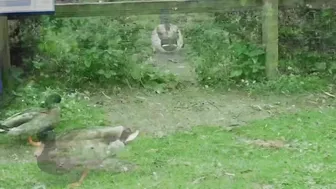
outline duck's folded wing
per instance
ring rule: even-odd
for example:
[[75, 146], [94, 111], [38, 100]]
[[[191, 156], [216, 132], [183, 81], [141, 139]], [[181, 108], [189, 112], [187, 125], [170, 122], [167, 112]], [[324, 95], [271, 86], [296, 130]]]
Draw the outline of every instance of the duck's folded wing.
[[7, 128], [11, 128], [16, 127], [22, 124], [30, 121], [34, 118], [40, 114], [40, 112], [38, 111], [26, 110], [26, 111], [18, 113], [15, 114], [0, 122], [0, 125]]
[[[60, 168], [67, 169], [71, 169], [75, 167], [84, 167], [92, 169], [95, 169], [105, 160], [112, 157], [113, 158], [120, 150], [124, 149], [125, 146], [124, 142], [120, 141], [119, 139], [125, 130], [124, 126], [119, 126], [115, 127], [102, 127], [86, 129], [82, 129], [74, 130], [63, 135], [58, 137], [56, 140], [56, 147], [53, 151], [49, 152], [49, 156]], [[128, 136], [125, 142], [129, 140], [133, 140], [139, 133], [138, 131], [128, 135]], [[110, 140], [114, 138], [116, 140]], [[126, 129], [128, 131], [130, 129]]]
[[14, 135], [12, 136], [23, 135], [32, 135], [42, 131], [45, 129], [48, 129], [46, 128], [51, 127], [56, 124], [60, 121], [60, 119], [59, 115], [54, 115], [42, 113], [37, 113], [39, 114], [33, 114], [35, 115], [32, 119], [27, 122], [24, 123], [17, 127], [13, 128], [8, 131], [8, 135]]
[[49, 153], [50, 159], [57, 163], [59, 167], [66, 169], [71, 169], [74, 167], [94, 167], [100, 164], [107, 156], [106, 151], [107, 145], [103, 143], [98, 139], [94, 140], [83, 140], [61, 141], [56, 142], [57, 148]]
[[93, 140], [97, 139], [109, 143], [110, 141], [114, 141], [118, 139], [121, 135], [125, 127], [121, 126], [115, 126], [111, 127], [105, 126], [98, 126], [100, 127], [95, 127], [80, 129], [73, 130], [57, 138], [61, 141], [65, 141], [88, 140]]

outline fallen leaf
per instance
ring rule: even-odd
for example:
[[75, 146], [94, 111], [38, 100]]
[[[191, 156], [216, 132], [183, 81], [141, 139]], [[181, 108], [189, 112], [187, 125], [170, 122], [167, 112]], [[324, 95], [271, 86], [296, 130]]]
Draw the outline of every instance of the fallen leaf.
[[203, 176], [201, 177], [200, 177], [196, 179], [191, 183], [193, 184], [197, 184], [204, 180], [204, 179], [207, 177]]

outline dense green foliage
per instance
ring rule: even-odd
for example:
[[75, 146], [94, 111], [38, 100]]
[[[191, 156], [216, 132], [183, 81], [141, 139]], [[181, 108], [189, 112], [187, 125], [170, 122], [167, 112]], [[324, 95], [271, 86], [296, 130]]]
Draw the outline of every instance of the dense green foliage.
[[[42, 17], [39, 21], [41, 26], [39, 29], [39, 40], [34, 40], [35, 47], [37, 52], [33, 58], [26, 60], [23, 67], [28, 71], [32, 71], [33, 75], [41, 80], [52, 80], [56, 78], [71, 87], [84, 87], [91, 84], [115, 84], [140, 85], [144, 86], [154, 83], [163, 83], [175, 80], [170, 74], [159, 73], [152, 67], [142, 63], [149, 57], [150, 49], [150, 42], [139, 37], [144, 28], [137, 24], [132, 23], [128, 23], [123, 19], [118, 19], [114, 20], [108, 17], [102, 18], [84, 18], [56, 19], [48, 17]], [[24, 30], [27, 34], [31, 31]], [[30, 42], [29, 40], [24, 40]]]
[[92, 18], [88, 19], [48, 19], [44, 22], [50, 24], [45, 24], [43, 29], [44, 33], [44, 38], [39, 45], [40, 55], [34, 60], [34, 68], [40, 70], [42, 76], [50, 77], [62, 75], [71, 85], [77, 85], [89, 82], [93, 82], [103, 84], [111, 84], [115, 83], [122, 84], [143, 84], [154, 80], [158, 82], [163, 82], [164, 78], [155, 73], [154, 69], [141, 63], [145, 61], [149, 56], [150, 48], [149, 44], [145, 46], [143, 41], [139, 36], [143, 29], [138, 25], [134, 23], [128, 23], [121, 19], [114, 20], [110, 18]]
[[[225, 85], [233, 83], [240, 85], [244, 85], [247, 83], [257, 83], [261, 81], [265, 81], [264, 52], [262, 45], [262, 36], [261, 25], [262, 21], [261, 12], [257, 11], [247, 11], [245, 12], [233, 12], [220, 14], [216, 14], [213, 23], [208, 22], [191, 29], [188, 34], [193, 51], [192, 56], [195, 59], [197, 71], [200, 81], [208, 85]], [[279, 17], [280, 26], [279, 35], [279, 45], [280, 61], [279, 70], [282, 75], [291, 77], [284, 77], [279, 82], [286, 82], [288, 85], [295, 80], [302, 80], [306, 81], [319, 78], [328, 79], [335, 79], [335, 53], [336, 41], [334, 36], [335, 26], [335, 12], [328, 9], [324, 10], [315, 10], [304, 8], [297, 8], [288, 10], [280, 10]], [[312, 77], [311, 79], [307, 79], [306, 77]]]
[[[271, 90], [293, 92], [304, 90], [313, 90], [325, 88], [327, 83], [334, 80], [336, 67], [334, 50], [336, 41], [334, 35], [336, 24], [335, 12], [327, 9], [323, 10], [313, 10], [306, 7], [287, 10], [280, 10], [280, 20], [279, 43], [280, 63], [279, 68], [282, 78], [276, 82], [267, 82], [265, 78], [265, 52], [261, 42], [262, 35], [261, 28], [261, 15], [259, 11], [232, 12], [211, 15], [203, 16], [198, 16], [199, 23], [187, 22], [175, 18], [176, 23], [181, 26], [189, 52], [189, 59], [193, 64], [200, 84], [208, 86], [220, 86], [225, 88], [236, 86], [250, 89], [266, 87], [263, 90]], [[137, 86], [158, 86], [168, 87], [173, 81], [175, 88], [179, 82], [173, 74], [166, 74], [145, 63], [152, 55], [149, 38], [152, 28], [148, 28], [144, 24], [123, 18], [114, 19], [106, 17], [100, 18], [78, 18], [58, 19], [43, 17], [40, 21], [40, 27], [36, 34], [40, 40], [36, 40], [36, 35], [30, 42], [24, 35], [25, 43], [29, 43], [33, 40], [35, 45], [30, 44], [28, 48], [37, 47], [33, 53], [35, 58], [26, 60], [23, 67], [29, 71], [33, 71], [33, 76], [45, 80], [56, 78], [70, 86], [81, 87], [91, 84]], [[31, 31], [37, 28], [25, 29], [24, 34], [31, 36]], [[150, 24], [151, 18], [147, 17]]]

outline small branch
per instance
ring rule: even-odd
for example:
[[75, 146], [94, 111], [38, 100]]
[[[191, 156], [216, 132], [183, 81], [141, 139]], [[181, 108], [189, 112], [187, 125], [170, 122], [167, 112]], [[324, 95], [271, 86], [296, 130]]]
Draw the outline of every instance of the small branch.
[[323, 93], [330, 97], [335, 98], [336, 98], [336, 96], [332, 94], [325, 91], [323, 91]]
[[112, 98], [108, 96], [102, 91], [101, 93], [107, 98], [110, 100], [112, 99]]

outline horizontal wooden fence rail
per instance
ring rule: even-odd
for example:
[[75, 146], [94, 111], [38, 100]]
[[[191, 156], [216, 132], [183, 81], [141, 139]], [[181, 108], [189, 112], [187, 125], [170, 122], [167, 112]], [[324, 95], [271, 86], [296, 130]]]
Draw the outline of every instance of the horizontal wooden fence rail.
[[[235, 10], [256, 9], [261, 9], [263, 4], [263, 0], [154, 0], [150, 1], [148, 0], [140, 1], [123, 1], [98, 3], [76, 3], [56, 4], [56, 12], [55, 16], [60, 17], [77, 17], [100, 16], [117, 16], [140, 15], [159, 14], [160, 9], [165, 8], [172, 10], [172, 13], [203, 13], [222, 12]], [[300, 5], [305, 5], [315, 9], [326, 8], [336, 8], [336, 1], [324, 0], [279, 0], [279, 7], [286, 7], [291, 8]]]
[[[125, 1], [97, 3], [72, 3], [56, 4], [56, 12], [55, 16], [60, 17], [77, 17], [100, 16], [117, 16], [140, 15], [159, 14], [161, 9], [165, 8], [170, 9], [172, 13], [206, 13], [221, 12], [244, 9], [261, 9], [263, 4], [263, 0], [157, 0], [151, 1], [148, 0], [144, 1]], [[304, 4], [304, 0], [281, 0], [278, 6], [292, 7], [299, 4]]]

